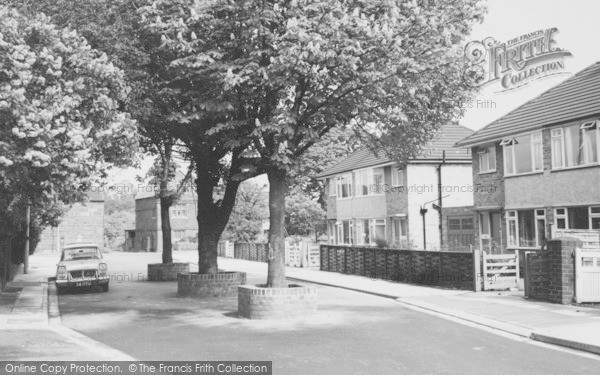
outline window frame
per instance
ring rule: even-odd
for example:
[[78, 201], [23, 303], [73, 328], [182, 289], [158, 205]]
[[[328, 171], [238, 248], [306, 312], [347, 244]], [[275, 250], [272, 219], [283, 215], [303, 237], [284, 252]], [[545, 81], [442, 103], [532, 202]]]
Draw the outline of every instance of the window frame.
[[404, 186], [404, 169], [402, 168], [397, 168], [392, 166], [391, 171], [391, 183], [392, 187], [397, 187]]
[[[546, 224], [545, 208], [535, 208], [533, 209], [525, 209], [520, 211], [533, 211], [535, 242], [536, 246], [533, 247], [529, 246], [522, 246], [520, 242], [519, 217], [519, 210], [510, 210], [506, 211], [506, 223], [507, 245], [508, 248], [534, 248], [541, 247], [541, 240], [538, 235], [538, 220], [544, 219], [544, 228]], [[511, 235], [510, 231], [511, 229], [510, 222], [512, 221], [514, 222], [515, 234], [515, 244], [511, 240]], [[539, 211], [543, 211], [545, 214], [538, 214]]]
[[[497, 171], [497, 165], [496, 150], [495, 146], [491, 146], [485, 148], [478, 151], [479, 170], [479, 174], [492, 173]], [[493, 169], [490, 169], [490, 163], [493, 158]], [[486, 165], [486, 170], [482, 169], [482, 165]], [[484, 158], [485, 154], [489, 157]]]
[[[340, 175], [336, 177], [336, 182], [337, 198], [338, 200], [345, 199], [350, 199], [353, 197], [354, 189], [353, 177], [353, 173], [345, 173]], [[348, 185], [348, 196], [344, 197], [342, 193], [343, 189], [342, 185]], [[348, 181], [346, 184], [345, 182], [347, 177]]]
[[[560, 170], [599, 165], [600, 165], [600, 120], [591, 120], [578, 123], [574, 123], [556, 128], [550, 129], [551, 135], [551, 148], [552, 170]], [[581, 145], [583, 156], [583, 160], [580, 164], [574, 165], [567, 165], [566, 134], [565, 128], [578, 128], [581, 141]], [[590, 131], [590, 129], [596, 133], [596, 161], [590, 161], [590, 149], [588, 143], [586, 140], [586, 132]], [[553, 141], [560, 139], [560, 154], [562, 161], [562, 166], [555, 165], [555, 156], [557, 151]], [[554, 131], [560, 131], [560, 135], [554, 135]]]
[[[393, 217], [392, 220], [392, 237], [393, 241], [397, 241], [399, 242], [403, 240], [407, 240], [408, 238], [408, 230], [407, 221], [406, 217]], [[397, 236], [396, 229], [396, 223], [398, 223], [398, 227], [400, 232]]]
[[[523, 133], [522, 133], [503, 139], [500, 144], [503, 148], [504, 170], [504, 176], [516, 176], [542, 172], [544, 167], [543, 142], [543, 135], [541, 130]], [[529, 154], [530, 160], [529, 159], [531, 170], [526, 172], [517, 172], [517, 159], [515, 153], [516, 137], [529, 136], [530, 150]], [[541, 162], [540, 169], [535, 169], [535, 164], [534, 145], [538, 145], [540, 146], [538, 151]], [[507, 155], [510, 152], [512, 164], [508, 169], [508, 159]], [[535, 139], [538, 135], [539, 139]]]

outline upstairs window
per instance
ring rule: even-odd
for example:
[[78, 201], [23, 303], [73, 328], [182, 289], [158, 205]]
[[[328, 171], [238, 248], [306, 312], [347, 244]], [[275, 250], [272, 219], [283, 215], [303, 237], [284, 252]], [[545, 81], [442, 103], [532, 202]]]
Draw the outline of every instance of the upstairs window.
[[489, 148], [480, 149], [478, 153], [479, 161], [479, 173], [485, 173], [492, 172], [496, 171], [496, 158], [495, 147], [487, 147]]
[[337, 196], [337, 189], [336, 182], [335, 178], [330, 178], [328, 182], [329, 196]]
[[395, 187], [403, 186], [404, 185], [404, 181], [403, 170], [398, 168], [392, 167], [391, 172], [391, 178], [392, 186]]
[[171, 213], [172, 217], [177, 218], [183, 218], [187, 217], [187, 205], [185, 204], [174, 204], [171, 209]]
[[599, 157], [598, 154], [598, 145], [600, 142], [600, 134], [597, 121], [591, 121], [583, 123], [552, 130], [552, 155], [553, 169], [565, 168], [588, 165], [598, 164]]
[[362, 196], [378, 194], [383, 191], [382, 187], [384, 179], [383, 178], [383, 168], [377, 168], [373, 169], [369, 169], [361, 170], [354, 172], [355, 184], [355, 188], [356, 196]]
[[343, 174], [345, 175], [338, 176], [336, 180], [337, 192], [337, 197], [340, 198], [346, 198], [351, 197], [352, 193], [352, 175], [350, 174]]
[[504, 153], [505, 175], [511, 175], [521, 174], [543, 170], [543, 157], [542, 136], [540, 131], [535, 133], [520, 135], [513, 138], [503, 140], [501, 143]]

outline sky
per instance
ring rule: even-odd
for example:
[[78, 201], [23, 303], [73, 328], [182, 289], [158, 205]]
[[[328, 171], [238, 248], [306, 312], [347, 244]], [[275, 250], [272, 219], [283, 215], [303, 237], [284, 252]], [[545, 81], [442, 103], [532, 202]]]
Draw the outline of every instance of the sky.
[[[565, 59], [567, 74], [558, 75], [537, 80], [526, 86], [510, 91], [500, 92], [501, 86], [497, 83], [482, 87], [480, 93], [472, 103], [466, 103], [466, 113], [459, 123], [474, 130], [480, 129], [491, 122], [501, 117], [517, 107], [534, 98], [600, 59], [600, 33], [597, 28], [600, 12], [600, 0], [488, 0], [488, 12], [483, 23], [476, 25], [468, 41], [475, 40], [480, 41], [488, 37], [492, 37], [501, 43], [538, 30], [556, 27], [559, 32], [555, 34], [556, 46], [571, 52], [572, 56]], [[141, 164], [141, 168], [130, 168], [123, 170], [112, 170], [108, 182], [114, 184], [124, 180], [133, 181], [137, 174], [144, 175], [152, 164], [152, 158], [145, 158]], [[265, 179], [261, 178], [258, 182], [262, 184]]]
[[526, 86], [511, 91], [499, 92], [502, 88], [498, 82], [482, 88], [477, 98], [481, 103], [478, 109], [476, 100], [469, 104], [464, 117], [458, 122], [474, 130], [479, 129], [546, 91], [581, 70], [600, 60], [600, 33], [597, 28], [600, 11], [600, 0], [489, 0], [488, 5], [488, 12], [483, 23], [477, 25], [472, 32], [470, 40], [481, 40], [487, 37], [492, 37], [501, 43], [541, 29], [556, 27], [559, 31], [555, 34], [556, 46], [571, 52], [572, 56], [565, 59], [567, 74], [544, 78], [533, 82]]

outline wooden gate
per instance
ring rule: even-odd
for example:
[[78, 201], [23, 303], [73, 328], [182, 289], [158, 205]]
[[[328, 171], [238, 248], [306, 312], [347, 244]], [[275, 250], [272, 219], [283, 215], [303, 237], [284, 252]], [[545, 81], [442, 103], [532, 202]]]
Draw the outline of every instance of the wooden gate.
[[600, 249], [597, 248], [593, 250], [587, 249], [575, 249], [575, 298], [577, 303], [588, 302], [600, 302]]
[[484, 252], [482, 258], [482, 265], [484, 285], [484, 290], [503, 290], [518, 287], [519, 273], [519, 259], [518, 254], [489, 255]]

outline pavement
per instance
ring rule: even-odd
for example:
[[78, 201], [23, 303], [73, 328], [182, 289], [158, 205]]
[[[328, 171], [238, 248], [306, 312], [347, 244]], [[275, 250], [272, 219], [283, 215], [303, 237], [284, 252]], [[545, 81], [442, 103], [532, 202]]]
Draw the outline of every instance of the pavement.
[[[537, 341], [593, 353], [600, 354], [600, 310], [596, 308], [559, 305], [524, 299], [519, 292], [474, 292], [413, 285], [309, 269], [286, 267], [287, 278], [383, 297], [406, 308], [497, 333], [515, 336], [527, 341]], [[9, 285], [5, 293], [0, 294], [0, 360], [30, 359], [45, 360], [134, 360], [135, 358], [125, 352], [130, 345], [114, 348], [110, 340], [96, 340], [62, 324], [55, 288], [47, 279], [54, 274], [56, 254], [37, 254], [30, 258], [29, 274], [19, 273]], [[222, 269], [246, 272], [253, 275], [266, 275], [267, 265], [263, 263], [224, 258], [219, 258], [219, 265]], [[196, 252], [175, 252], [176, 261], [190, 261], [193, 272]], [[74, 302], [96, 297], [76, 294], [68, 296]], [[216, 330], [223, 318], [220, 314], [215, 323]], [[85, 313], [79, 313], [81, 322], [87, 320]], [[172, 292], [165, 293], [165, 297], [176, 299]], [[101, 333], [104, 327], [98, 326], [97, 331]], [[269, 329], [278, 325], [268, 325]]]
[[0, 360], [26, 360], [83, 361], [122, 360], [133, 360], [133, 358], [121, 352], [81, 334], [61, 324], [55, 287], [47, 279], [55, 274], [57, 254], [30, 256], [30, 266], [27, 274], [23, 274], [23, 265], [19, 270], [13, 281], [8, 283], [6, 291], [0, 294]]

